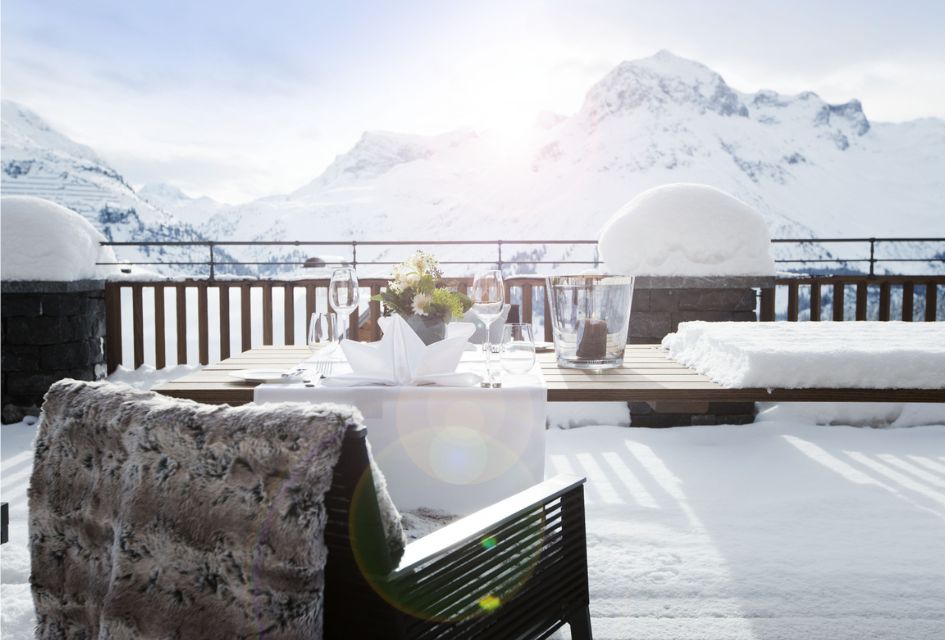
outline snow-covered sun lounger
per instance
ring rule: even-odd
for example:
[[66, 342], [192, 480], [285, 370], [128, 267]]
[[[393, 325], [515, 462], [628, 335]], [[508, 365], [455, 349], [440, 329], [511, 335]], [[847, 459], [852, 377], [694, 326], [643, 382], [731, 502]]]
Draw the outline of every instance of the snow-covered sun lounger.
[[910, 389], [945, 390], [945, 323], [871, 322], [802, 323], [773, 322], [759, 323], [725, 322], [712, 323], [699, 321], [680, 324], [678, 331], [665, 337], [662, 344], [672, 358], [727, 388], [806, 389], [856, 389], [897, 390]]

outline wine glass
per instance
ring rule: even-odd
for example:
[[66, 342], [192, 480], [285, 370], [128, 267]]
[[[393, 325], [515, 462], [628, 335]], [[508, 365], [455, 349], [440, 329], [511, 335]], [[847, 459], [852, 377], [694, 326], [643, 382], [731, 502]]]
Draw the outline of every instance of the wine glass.
[[503, 369], [510, 374], [528, 374], [534, 366], [536, 361], [535, 346], [532, 328], [531, 324], [509, 323], [504, 326], [501, 347], [501, 361]]
[[[333, 271], [329, 285], [328, 297], [331, 308], [338, 314], [341, 319], [346, 320], [354, 310], [358, 308], [360, 300], [360, 295], [358, 279], [354, 268], [343, 267]], [[342, 334], [345, 332], [342, 327]]]
[[341, 334], [341, 324], [338, 315], [333, 313], [313, 313], [310, 319], [307, 344], [310, 350], [314, 353], [329, 354], [339, 342]]
[[505, 299], [503, 278], [500, 270], [488, 270], [475, 275], [469, 296], [473, 303], [472, 310], [485, 325], [485, 335], [484, 348], [486, 355], [486, 381], [482, 384], [487, 387], [498, 386], [493, 382], [491, 366], [491, 356], [492, 352], [491, 339], [491, 325], [501, 314]]

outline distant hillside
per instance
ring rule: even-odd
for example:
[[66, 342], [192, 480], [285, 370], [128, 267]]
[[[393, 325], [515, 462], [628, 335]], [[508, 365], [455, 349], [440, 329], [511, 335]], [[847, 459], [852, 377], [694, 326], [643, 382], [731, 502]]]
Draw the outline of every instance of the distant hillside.
[[[100, 158], [92, 149], [71, 140], [55, 130], [36, 114], [24, 107], [8, 100], [2, 100], [2, 151], [2, 169], [0, 189], [4, 195], [29, 195], [47, 199], [69, 208], [84, 216], [110, 240], [117, 241], [194, 240], [203, 238], [194, 227], [140, 198], [117, 171]], [[142, 261], [182, 259], [182, 251], [158, 248], [116, 249], [119, 259]]]

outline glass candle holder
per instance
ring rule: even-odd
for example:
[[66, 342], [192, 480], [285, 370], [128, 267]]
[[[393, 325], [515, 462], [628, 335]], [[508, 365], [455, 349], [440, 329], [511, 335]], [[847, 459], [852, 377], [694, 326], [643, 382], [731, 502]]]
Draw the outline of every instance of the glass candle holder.
[[591, 275], [587, 276], [550, 276], [546, 278], [546, 289], [552, 318], [545, 320], [552, 322], [555, 350], [558, 364], [563, 367], [586, 369], [608, 369], [622, 366], [627, 342], [634, 281], [633, 276], [612, 276]]

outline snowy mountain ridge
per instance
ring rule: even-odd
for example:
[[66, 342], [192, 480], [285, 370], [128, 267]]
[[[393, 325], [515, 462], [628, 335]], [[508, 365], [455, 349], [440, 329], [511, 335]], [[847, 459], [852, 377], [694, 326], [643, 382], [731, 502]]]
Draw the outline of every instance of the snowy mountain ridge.
[[150, 204], [182, 220], [201, 220], [230, 206], [206, 196], [194, 197], [187, 194], [177, 187], [166, 183], [151, 183], [143, 186], [137, 190], [137, 195]]
[[[369, 131], [311, 182], [290, 193], [232, 206], [189, 196], [172, 187], [151, 185], [131, 194], [157, 215], [168, 216], [210, 239], [287, 240], [593, 238], [612, 212], [645, 189], [670, 182], [703, 182], [725, 190], [759, 210], [774, 237], [945, 236], [945, 121], [931, 118], [896, 124], [870, 123], [859, 100], [831, 105], [810, 91], [788, 96], [768, 89], [749, 94], [730, 87], [718, 72], [663, 50], [652, 57], [621, 63], [590, 88], [580, 109], [571, 116], [542, 113], [535, 125], [517, 136], [465, 129], [432, 136]], [[299, 250], [281, 252], [268, 247], [247, 249], [240, 258], [268, 261], [304, 256]], [[22, 184], [16, 168], [4, 165], [3, 186]], [[928, 254], [923, 247], [899, 246], [900, 255]], [[62, 152], [67, 146], [46, 131], [49, 146]], [[30, 153], [40, 158], [49, 151], [34, 141]], [[4, 109], [4, 162], [7, 156], [7, 113]], [[66, 153], [78, 163], [78, 151]]]
[[582, 114], [592, 123], [643, 107], [655, 113], [665, 112], [668, 105], [683, 105], [697, 109], [699, 113], [713, 112], [723, 116], [748, 117], [749, 113], [740, 96], [727, 85], [721, 76], [702, 64], [681, 59], [664, 49], [651, 57], [642, 60], [622, 62], [589, 90], [581, 110]]
[[[2, 170], [0, 185], [3, 195], [23, 195], [40, 197], [66, 207], [82, 215], [110, 241], [198, 240], [202, 237], [192, 225], [141, 198], [119, 173], [88, 147], [75, 142], [55, 130], [39, 116], [25, 107], [8, 100], [2, 100]], [[120, 258], [134, 261], [173, 260], [172, 256], [181, 257], [181, 251], [168, 248], [123, 248], [118, 251]]]

